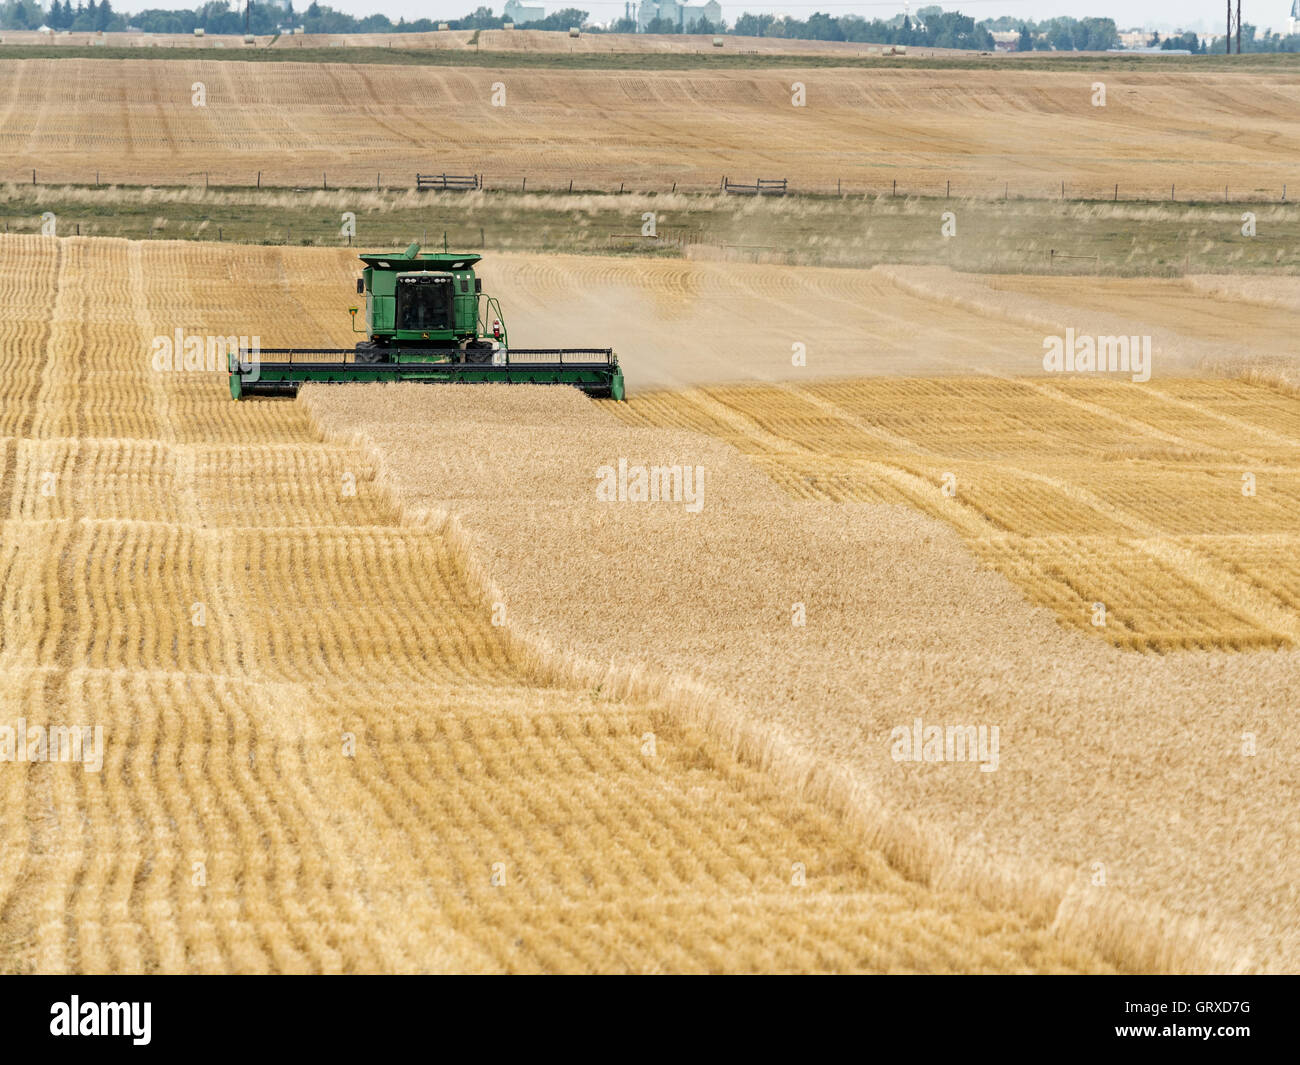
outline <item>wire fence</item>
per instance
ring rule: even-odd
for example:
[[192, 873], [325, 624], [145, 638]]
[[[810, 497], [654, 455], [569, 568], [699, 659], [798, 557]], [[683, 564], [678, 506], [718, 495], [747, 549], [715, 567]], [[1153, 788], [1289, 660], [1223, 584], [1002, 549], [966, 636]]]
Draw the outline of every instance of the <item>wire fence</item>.
[[764, 198], [803, 197], [969, 199], [990, 201], [1045, 200], [1088, 202], [1186, 203], [1290, 203], [1289, 190], [1300, 185], [1291, 181], [1267, 185], [1209, 184], [1203, 180], [1136, 183], [1119, 180], [1056, 181], [993, 179], [965, 175], [925, 181], [893, 178], [804, 178], [720, 175], [712, 180], [694, 174], [666, 182], [644, 178], [596, 179], [589, 173], [558, 178], [552, 173], [491, 173], [469, 168], [462, 177], [440, 171], [441, 180], [430, 180], [430, 174], [374, 172], [372, 180], [353, 171], [331, 174], [327, 170], [313, 176], [256, 171], [240, 174], [227, 171], [198, 171], [183, 175], [187, 180], [149, 181], [140, 176], [105, 170], [34, 169], [4, 172], [1, 182], [9, 186], [99, 188], [199, 188], [210, 191], [345, 192], [354, 191], [396, 192], [407, 191], [608, 195], [711, 194], [759, 193]]

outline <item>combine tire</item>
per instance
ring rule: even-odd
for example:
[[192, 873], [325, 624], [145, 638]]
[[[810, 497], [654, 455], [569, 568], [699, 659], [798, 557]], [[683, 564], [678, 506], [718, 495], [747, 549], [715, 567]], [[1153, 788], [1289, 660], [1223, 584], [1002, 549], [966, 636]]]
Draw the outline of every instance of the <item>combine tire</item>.
[[387, 361], [387, 354], [385, 350], [372, 342], [365, 342], [356, 344], [355, 351], [355, 362], [362, 364], [368, 364], [379, 363]]

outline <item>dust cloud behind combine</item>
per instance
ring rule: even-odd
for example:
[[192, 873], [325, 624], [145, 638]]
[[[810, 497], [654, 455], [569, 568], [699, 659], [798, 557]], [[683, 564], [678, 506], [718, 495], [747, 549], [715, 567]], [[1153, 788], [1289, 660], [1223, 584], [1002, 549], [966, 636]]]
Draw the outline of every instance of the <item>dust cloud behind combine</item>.
[[[1211, 366], [1227, 369], [1285, 355], [1289, 349], [1287, 317], [1279, 307], [1264, 309], [1240, 296], [1245, 283], [1235, 278], [1089, 280], [959, 274], [943, 267], [880, 266], [867, 271], [724, 262], [503, 254], [484, 259], [485, 286], [501, 296], [515, 346], [535, 346], [539, 337], [556, 346], [614, 347], [624, 365], [629, 387], [635, 393], [718, 383], [804, 381], [837, 377], [984, 374], [995, 376], [1042, 376], [1045, 337], [1075, 335], [1152, 337], [1152, 377], [1184, 375]], [[1204, 325], [1215, 321], [1220, 335], [1207, 335]]]

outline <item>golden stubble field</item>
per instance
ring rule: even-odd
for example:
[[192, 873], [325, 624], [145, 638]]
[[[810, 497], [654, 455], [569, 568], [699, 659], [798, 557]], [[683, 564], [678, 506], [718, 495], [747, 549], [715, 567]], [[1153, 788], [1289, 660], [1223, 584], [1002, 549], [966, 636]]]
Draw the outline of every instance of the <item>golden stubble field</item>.
[[[954, 195], [1055, 195], [1109, 197], [1116, 182], [1125, 196], [1219, 198], [1227, 185], [1235, 197], [1279, 198], [1300, 144], [1296, 97], [1300, 74], [1106, 73], [1107, 106], [1093, 107], [1093, 72], [799, 69], [764, 71], [572, 71], [204, 61], [197, 55], [177, 60], [25, 60], [0, 63], [0, 180], [64, 182], [140, 184], [253, 183], [259, 170], [267, 184], [374, 186], [378, 172], [387, 183], [414, 182], [415, 172], [483, 173], [489, 186], [578, 187], [715, 189], [722, 178], [787, 177], [800, 189], [834, 190], [837, 178], [853, 189], [942, 195], [951, 179]], [[792, 106], [794, 82], [805, 87], [806, 106]], [[196, 83], [203, 86], [203, 106], [195, 106]]]
[[103, 766], [0, 760], [0, 965], [14, 972], [739, 971], [1104, 971], [1138, 964], [1118, 944], [1088, 944], [1045, 912], [1034, 913], [919, 876], [830, 812], [744, 760], [665, 701], [612, 697], [492, 623], [495, 602], [452, 525], [407, 524], [364, 449], [324, 441], [301, 404], [229, 401], [223, 375], [154, 372], [148, 360], [153, 335], [258, 332], [269, 345], [328, 335], [340, 340], [338, 285], [352, 270], [341, 254], [84, 239], [0, 238], [0, 507], [0, 727], [103, 727]]

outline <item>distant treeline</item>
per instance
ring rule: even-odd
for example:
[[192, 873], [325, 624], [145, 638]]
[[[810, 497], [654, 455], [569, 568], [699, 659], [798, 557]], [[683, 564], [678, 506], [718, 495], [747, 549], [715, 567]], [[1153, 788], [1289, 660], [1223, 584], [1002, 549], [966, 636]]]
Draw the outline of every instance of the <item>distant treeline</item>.
[[990, 32], [971, 17], [934, 6], [918, 10], [914, 18], [904, 15], [887, 20], [868, 20], [856, 15], [835, 16], [815, 12], [805, 20], [762, 14], [743, 14], [736, 21], [732, 31], [738, 35], [764, 37], [840, 41], [977, 50], [993, 50], [994, 42]]
[[[47, 8], [33, 0], [5, 0], [0, 6], [0, 29], [38, 29], [43, 25], [56, 30], [89, 31], [121, 31], [131, 28], [148, 33], [189, 34], [200, 28], [207, 34], [242, 34], [245, 30], [245, 13], [243, 3], [233, 4], [228, 0], [214, 0], [194, 9], [150, 9], [128, 16], [112, 11], [111, 0], [77, 0], [53, 0]], [[308, 33], [395, 33], [436, 31], [444, 21], [453, 29], [501, 29], [505, 23], [505, 16], [495, 16], [489, 7], [479, 7], [471, 14], [460, 19], [438, 20], [392, 21], [386, 15], [353, 16], [313, 2], [299, 13], [291, 5], [286, 9], [254, 1], [249, 12], [249, 32], [264, 36], [298, 26]], [[587, 23], [588, 12], [568, 7], [549, 16], [541, 22], [530, 24], [531, 29], [564, 30]]]
[[[1260, 36], [1255, 26], [1242, 22], [1240, 42], [1242, 53], [1300, 53], [1300, 35], [1282, 35], [1276, 32], [1266, 32]], [[1159, 34], [1154, 34], [1148, 45], [1167, 50], [1183, 49], [1196, 54], [1225, 54], [1225, 39], [1217, 36], [1207, 44], [1200, 42], [1196, 33], [1189, 32], [1160, 39]], [[1233, 53], [1237, 50], [1236, 39], [1234, 34]]]
[[1019, 33], [1016, 50], [1021, 51], [1103, 51], [1120, 47], [1119, 33], [1115, 21], [1108, 18], [1093, 18], [1077, 19], [1069, 17], [1059, 17], [1039, 22], [1007, 16], [986, 20], [981, 23], [987, 30], [1002, 32], [1015, 31]]
[[[815, 12], [805, 19], [767, 14], [741, 14], [731, 27], [700, 20], [689, 26], [690, 33], [851, 42], [991, 51], [994, 47], [992, 32], [1017, 32], [1017, 51], [1103, 51], [1121, 47], [1114, 19], [1060, 17], [1042, 21], [1005, 16], [980, 21], [936, 5], [921, 8], [912, 16], [898, 15], [886, 20]], [[194, 9], [150, 9], [127, 17], [113, 11], [110, 0], [53, 0], [47, 8], [34, 0], [0, 0], [0, 29], [37, 29], [44, 25], [56, 30], [91, 31], [120, 31], [131, 28], [150, 33], [188, 34], [199, 28], [210, 34], [241, 34], [246, 29], [243, 4], [214, 0]], [[249, 31], [262, 36], [301, 26], [308, 33], [395, 33], [436, 31], [442, 21], [456, 30], [501, 29], [507, 20], [483, 5], [462, 19], [394, 21], [382, 14], [357, 17], [313, 2], [301, 12], [254, 1], [249, 14]], [[636, 33], [636, 21], [622, 17], [607, 27], [590, 26], [588, 11], [567, 7], [526, 26], [536, 30], [565, 31], [576, 25], [588, 32]], [[1242, 52], [1300, 52], [1300, 35], [1260, 34], [1252, 24], [1242, 24], [1241, 47]], [[1164, 38], [1155, 33], [1146, 44], [1168, 50], [1183, 49], [1199, 54], [1225, 53], [1223, 36], [1204, 43], [1191, 32]], [[657, 18], [646, 27], [652, 33], [682, 33], [674, 22]]]

